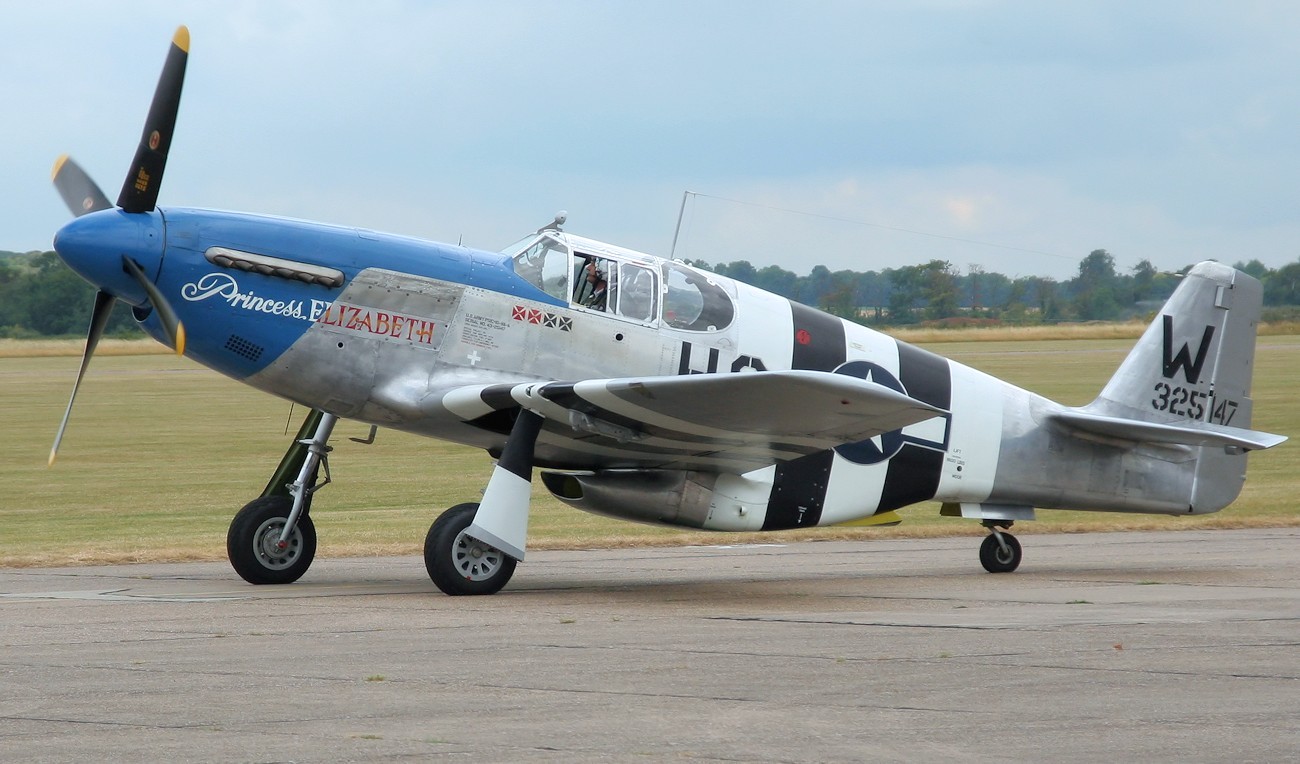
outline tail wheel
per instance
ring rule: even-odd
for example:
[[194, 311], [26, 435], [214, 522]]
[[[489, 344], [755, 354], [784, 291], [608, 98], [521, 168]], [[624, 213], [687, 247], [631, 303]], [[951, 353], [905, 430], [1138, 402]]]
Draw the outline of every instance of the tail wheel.
[[479, 504], [466, 502], [448, 509], [433, 523], [427, 535], [424, 548], [425, 565], [431, 579], [440, 590], [449, 595], [481, 595], [497, 593], [510, 580], [516, 567], [516, 560], [497, 549], [473, 538], [464, 532], [472, 523]]
[[279, 542], [292, 507], [292, 499], [280, 495], [256, 499], [243, 507], [232, 520], [227, 534], [227, 552], [232, 567], [246, 581], [253, 584], [287, 584], [298, 580], [309, 568], [316, 552], [317, 538], [310, 516], [304, 512], [284, 544]]
[[[1022, 551], [1020, 542], [1011, 534], [1004, 531], [988, 535], [981, 544], [980, 551], [980, 560], [984, 568], [991, 573], [1004, 573], [1011, 572], [1017, 569], [1022, 559]], [[1005, 549], [1000, 541], [1005, 543]]]

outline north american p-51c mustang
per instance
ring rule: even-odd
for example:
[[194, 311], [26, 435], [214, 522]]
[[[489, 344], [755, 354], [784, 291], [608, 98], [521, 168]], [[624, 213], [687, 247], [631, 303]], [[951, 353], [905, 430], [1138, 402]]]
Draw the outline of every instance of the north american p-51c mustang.
[[[1021, 546], [1006, 529], [1039, 507], [1184, 515], [1215, 512], [1236, 499], [1245, 478], [1247, 451], [1278, 445], [1285, 437], [1251, 430], [1250, 382], [1262, 290], [1255, 278], [1211, 261], [1193, 267], [1099, 396], [1084, 407], [1066, 407], [955, 362], [789, 300], [684, 264], [575, 236], [555, 222], [498, 253], [347, 228], [245, 214], [156, 206], [177, 112], [190, 43], [184, 26], [174, 37], [132, 167], [114, 206], [75, 163], [62, 158], [54, 170], [55, 185], [76, 216], [54, 238], [58, 255], [99, 289], [74, 397], [115, 300], [128, 304], [145, 332], [212, 369], [313, 410], [261, 496], [236, 513], [228, 534], [228, 556], [237, 573], [254, 584], [289, 583], [312, 563], [317, 539], [309, 511], [333, 426], [341, 417], [480, 447], [498, 460], [480, 502], [455, 505], [432, 523], [423, 552], [431, 580], [447, 594], [491, 594], [504, 586], [525, 554], [532, 471], [559, 500], [579, 509], [638, 521], [720, 531], [790, 530], [878, 518], [911, 503], [936, 499], [945, 513], [980, 520], [989, 530], [979, 554], [989, 572], [1011, 572], [1021, 561]], [[50, 462], [69, 420], [65, 414]]]

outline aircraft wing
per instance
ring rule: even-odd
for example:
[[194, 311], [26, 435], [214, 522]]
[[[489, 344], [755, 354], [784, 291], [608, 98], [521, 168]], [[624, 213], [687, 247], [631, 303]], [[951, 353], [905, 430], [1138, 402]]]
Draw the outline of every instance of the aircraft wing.
[[812, 371], [767, 371], [757, 372], [647, 377], [460, 387], [444, 395], [442, 405], [468, 422], [502, 427], [501, 415], [519, 406], [539, 414], [547, 420], [538, 444], [538, 464], [571, 469], [646, 468], [723, 470], [741, 472], [867, 439], [947, 412], [884, 386], [846, 375]]

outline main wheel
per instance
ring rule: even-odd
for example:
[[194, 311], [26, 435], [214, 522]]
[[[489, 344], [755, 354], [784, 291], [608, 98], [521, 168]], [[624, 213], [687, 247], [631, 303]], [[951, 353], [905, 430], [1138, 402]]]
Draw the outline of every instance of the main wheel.
[[1022, 559], [1022, 550], [1019, 542], [1012, 534], [1005, 532], [1001, 532], [1001, 538], [1005, 541], [1007, 549], [1003, 549], [996, 535], [992, 534], [986, 536], [980, 547], [980, 560], [984, 568], [991, 573], [1002, 573], [1011, 572], [1017, 569]]
[[439, 516], [428, 532], [424, 548], [425, 565], [431, 579], [442, 592], [449, 595], [482, 595], [496, 593], [509, 581], [516, 567], [516, 560], [497, 549], [468, 536], [465, 531], [472, 523], [478, 507], [478, 503], [466, 503], [452, 507]]
[[301, 514], [295, 527], [284, 546], [280, 547], [279, 540], [294, 502], [288, 496], [260, 497], [248, 503], [236, 514], [229, 527], [227, 538], [228, 557], [233, 568], [243, 579], [252, 584], [287, 584], [298, 580], [307, 570], [313, 561], [317, 543], [314, 526], [307, 512]]

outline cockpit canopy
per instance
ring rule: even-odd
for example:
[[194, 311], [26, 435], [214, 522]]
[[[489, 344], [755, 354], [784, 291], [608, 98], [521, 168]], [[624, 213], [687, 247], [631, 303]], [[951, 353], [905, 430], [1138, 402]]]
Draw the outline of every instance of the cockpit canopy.
[[512, 257], [516, 273], [554, 298], [568, 302], [571, 307], [605, 313], [642, 324], [662, 324], [672, 329], [703, 332], [719, 331], [728, 327], [734, 319], [735, 310], [732, 298], [712, 275], [678, 262], [672, 262], [559, 232], [546, 231], [526, 238], [503, 251]]

